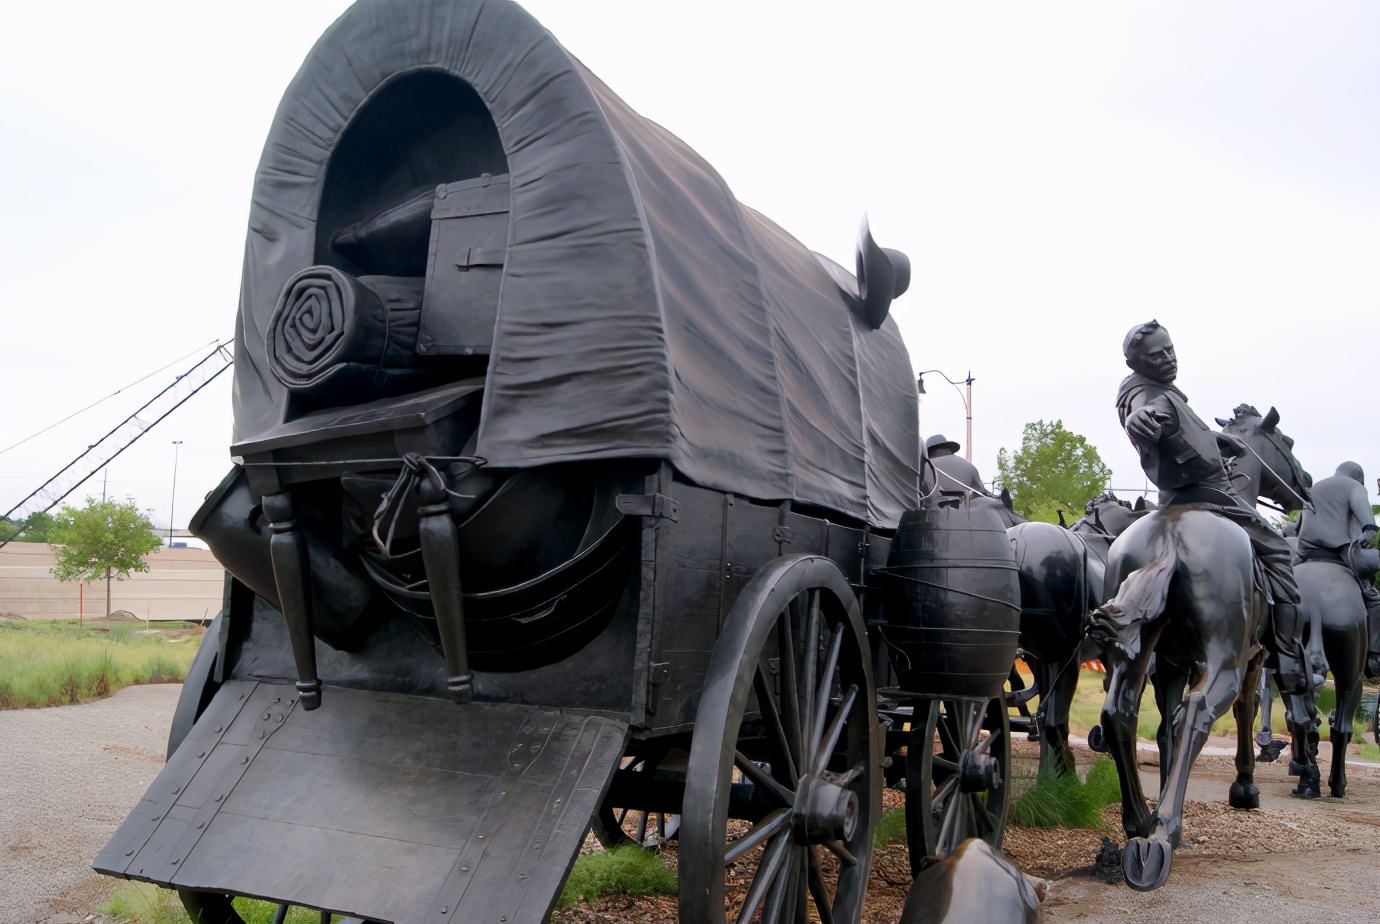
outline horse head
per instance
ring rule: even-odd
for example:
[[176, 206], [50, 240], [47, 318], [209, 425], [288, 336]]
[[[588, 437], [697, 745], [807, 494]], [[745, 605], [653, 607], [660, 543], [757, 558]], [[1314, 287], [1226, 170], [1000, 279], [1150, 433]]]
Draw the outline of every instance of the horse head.
[[1075, 532], [1094, 531], [1113, 537], [1120, 535], [1135, 519], [1130, 503], [1119, 499], [1113, 492], [1105, 492], [1086, 503], [1084, 516], [1069, 528]]
[[1264, 416], [1251, 405], [1243, 404], [1236, 407], [1230, 420], [1217, 419], [1223, 433], [1244, 448], [1245, 452], [1237, 455], [1233, 476], [1234, 483], [1239, 478], [1245, 485], [1238, 490], [1251, 502], [1262, 495], [1289, 511], [1300, 509], [1311, 501], [1312, 478], [1293, 453], [1294, 441], [1277, 427], [1281, 416], [1273, 406]]

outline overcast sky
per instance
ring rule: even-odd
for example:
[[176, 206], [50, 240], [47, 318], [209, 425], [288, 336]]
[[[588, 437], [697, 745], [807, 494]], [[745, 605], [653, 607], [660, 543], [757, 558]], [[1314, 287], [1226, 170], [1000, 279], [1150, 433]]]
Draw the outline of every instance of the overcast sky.
[[[683, 138], [720, 171], [735, 194], [819, 251], [851, 268], [858, 222], [865, 212], [880, 243], [911, 255], [914, 282], [894, 307], [916, 368], [973, 377], [974, 460], [990, 480], [999, 447], [1017, 448], [1024, 422], [1057, 419], [1092, 442], [1114, 471], [1114, 487], [1138, 489], [1145, 481], [1112, 409], [1126, 329], [1154, 316], [1169, 328], [1180, 353], [1180, 384], [1202, 417], [1225, 416], [1240, 402], [1277, 408], [1305, 466], [1319, 479], [1346, 458], [1363, 464], [1373, 503], [1380, 456], [1380, 10], [1377, 2], [747, 2], [533, 2], [524, 5], [633, 108]], [[252, 175], [279, 98], [314, 41], [347, 4], [340, 2], [0, 3], [0, 513], [167, 384], [214, 341], [232, 336]], [[108, 466], [109, 493], [133, 497], [165, 526], [173, 500], [174, 440], [179, 440], [174, 521], [180, 527], [229, 468], [230, 374], [225, 374]], [[929, 375], [920, 429], [963, 440], [964, 408], [958, 392]], [[9, 447], [172, 362], [173, 366], [15, 449]], [[100, 476], [77, 494], [102, 492]]]

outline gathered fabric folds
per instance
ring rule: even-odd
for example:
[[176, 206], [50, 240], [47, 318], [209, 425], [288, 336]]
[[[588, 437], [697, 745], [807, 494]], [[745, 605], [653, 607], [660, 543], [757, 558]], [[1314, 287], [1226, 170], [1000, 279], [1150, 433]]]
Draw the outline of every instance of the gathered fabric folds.
[[[235, 438], [247, 442], [287, 421], [299, 406], [288, 399], [295, 391], [333, 388], [331, 376], [380, 375], [395, 383], [423, 373], [428, 330], [451, 330], [426, 313], [447, 310], [425, 294], [417, 356], [405, 357], [411, 322], [369, 299], [367, 274], [330, 294], [325, 276], [304, 276], [296, 294], [286, 292], [302, 270], [334, 260], [328, 245], [345, 248], [340, 228], [436, 187], [504, 173], [512, 185], [501, 271], [484, 373], [486, 381], [476, 452], [495, 467], [524, 468], [580, 460], [638, 458], [665, 460], [698, 485], [766, 501], [794, 500], [888, 529], [916, 499], [919, 458], [917, 399], [911, 362], [893, 319], [874, 330], [861, 318], [853, 274], [823, 260], [771, 221], [739, 203], [716, 170], [678, 138], [631, 110], [520, 7], [505, 0], [360, 0], [336, 22], [311, 51], [280, 104], [255, 178], [236, 338]], [[325, 217], [332, 186], [361, 190], [374, 174], [331, 165], [338, 144], [359, 124], [378, 125], [380, 142], [438, 111], [428, 97], [391, 123], [370, 108], [408, 80], [421, 87], [449, 80], [462, 83], [487, 115], [426, 136], [425, 143], [469, 144], [490, 116], [495, 142], [451, 161], [451, 173], [433, 171], [436, 156], [378, 155], [380, 194], [334, 225]], [[449, 273], [456, 292], [499, 270], [486, 241], [461, 253], [439, 253], [434, 229], [427, 273]], [[323, 368], [328, 355], [344, 373]]]

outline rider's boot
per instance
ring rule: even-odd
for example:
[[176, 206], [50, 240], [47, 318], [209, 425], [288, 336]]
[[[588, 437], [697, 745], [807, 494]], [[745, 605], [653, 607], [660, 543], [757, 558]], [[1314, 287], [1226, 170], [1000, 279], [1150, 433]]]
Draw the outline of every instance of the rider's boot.
[[1366, 679], [1371, 680], [1380, 678], [1380, 590], [1365, 595], [1367, 614], [1369, 644], [1365, 670]]

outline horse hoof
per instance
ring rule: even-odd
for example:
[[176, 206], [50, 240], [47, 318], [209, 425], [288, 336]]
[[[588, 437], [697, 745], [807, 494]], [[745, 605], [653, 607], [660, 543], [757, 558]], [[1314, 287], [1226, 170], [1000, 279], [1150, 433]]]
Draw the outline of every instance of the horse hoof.
[[1288, 776], [1300, 776], [1304, 774], [1306, 770], [1306, 765], [1291, 758], [1288, 768]]
[[1138, 891], [1150, 891], [1158, 888], [1166, 882], [1169, 875], [1172, 861], [1172, 850], [1165, 841], [1140, 838], [1130, 839], [1122, 852], [1122, 867], [1127, 884]]
[[1097, 753], [1107, 753], [1108, 749], [1103, 731], [1100, 724], [1090, 727], [1087, 739], [1089, 749]]
[[1305, 774], [1301, 776], [1298, 786], [1290, 793], [1297, 798], [1313, 799], [1320, 798], [1321, 794], [1318, 776], [1315, 772], [1315, 774]]
[[1229, 803], [1231, 807], [1238, 809], [1258, 809], [1260, 804], [1259, 795], [1259, 787], [1253, 783], [1247, 784], [1236, 782], [1230, 787], [1229, 796]]
[[1345, 783], [1339, 786], [1335, 785], [1330, 786], [1330, 794], [1332, 797], [1340, 799], [1345, 797], [1346, 789]]

